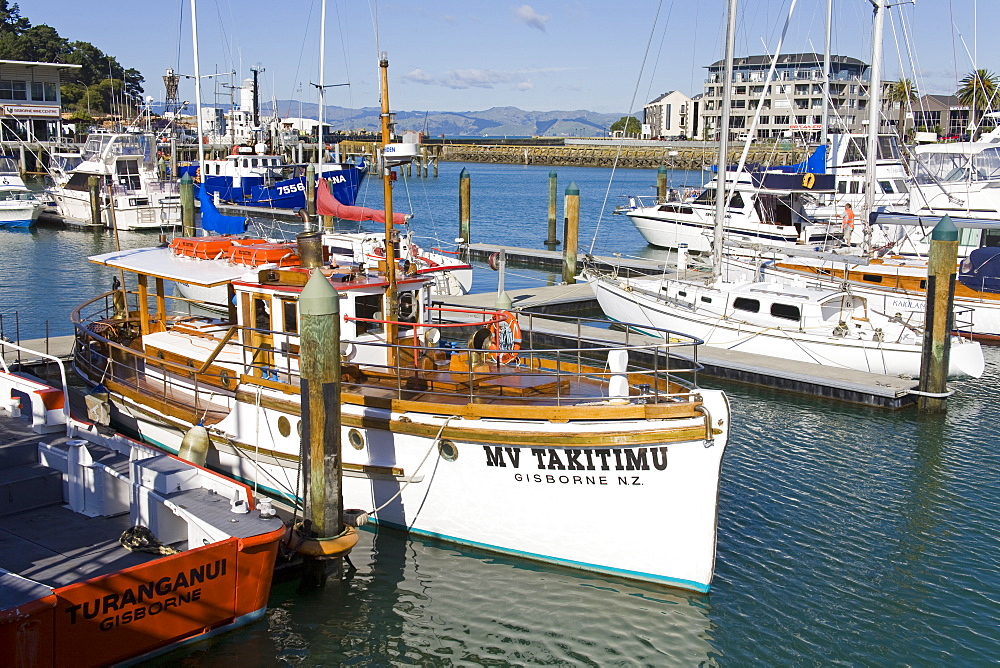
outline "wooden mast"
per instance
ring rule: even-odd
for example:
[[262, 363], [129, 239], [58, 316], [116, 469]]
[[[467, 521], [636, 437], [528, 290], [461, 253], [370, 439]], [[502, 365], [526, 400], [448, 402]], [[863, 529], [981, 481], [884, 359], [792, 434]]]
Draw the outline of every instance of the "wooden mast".
[[[389, 322], [386, 326], [386, 339], [391, 345], [396, 339], [397, 328], [396, 324], [399, 316], [398, 293], [396, 280], [396, 259], [393, 224], [392, 191], [392, 170], [386, 159], [385, 148], [392, 141], [388, 94], [388, 53], [384, 51], [380, 53], [381, 91], [381, 140], [382, 146], [381, 167], [382, 173], [385, 219], [385, 267], [387, 282], [385, 318]], [[390, 356], [393, 348], [389, 348]], [[390, 364], [395, 362], [390, 358]]]

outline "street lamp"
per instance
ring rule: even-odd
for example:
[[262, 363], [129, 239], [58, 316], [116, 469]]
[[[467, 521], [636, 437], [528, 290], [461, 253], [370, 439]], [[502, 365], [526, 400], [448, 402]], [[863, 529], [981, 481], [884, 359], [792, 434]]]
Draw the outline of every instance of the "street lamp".
[[82, 81], [76, 80], [76, 83], [83, 85], [85, 89], [84, 93], [86, 97], [87, 101], [88, 111], [88, 116], [92, 117], [90, 105], [89, 89], [88, 85], [83, 83]]

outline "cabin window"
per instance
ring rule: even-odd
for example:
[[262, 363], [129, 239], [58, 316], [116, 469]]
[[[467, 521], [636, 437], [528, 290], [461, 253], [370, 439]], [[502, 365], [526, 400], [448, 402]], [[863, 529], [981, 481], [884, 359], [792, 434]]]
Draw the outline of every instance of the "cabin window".
[[888, 181], [879, 181], [878, 183], [881, 189], [882, 193], [887, 194], [892, 194], [893, 192], [892, 182]]
[[[355, 301], [356, 317], [364, 319], [381, 319], [382, 295], [377, 294], [373, 295], [365, 295], [357, 297]], [[361, 336], [368, 333], [382, 332], [382, 323], [356, 322], [356, 323], [356, 335]]]
[[927, 283], [926, 279], [920, 281], [919, 285], [919, 289], [924, 290], [926, 290], [927, 284]]
[[860, 187], [860, 183], [857, 181], [851, 181], [850, 184], [850, 193], [855, 194], [859, 193]]
[[899, 193], [907, 193], [908, 189], [905, 183], [905, 181], [901, 180], [895, 180], [894, 182], [896, 185], [896, 191]]
[[679, 291], [678, 294], [678, 296], [682, 297], [686, 297], [687, 295], [686, 291]]
[[863, 282], [881, 283], [883, 279], [882, 275], [867, 274], [863, 274]]
[[712, 303], [712, 298], [706, 296], [702, 296], [700, 299], [703, 303]]
[[737, 297], [733, 302], [734, 309], [756, 313], [760, 311], [760, 304], [759, 300], [742, 297]]
[[770, 313], [773, 317], [787, 320], [796, 321], [796, 322], [800, 320], [800, 311], [799, 306], [780, 303], [773, 303], [770, 308]]
[[255, 158], [251, 160], [251, 166], [253, 167], [257, 167], [259, 166], [259, 162], [257, 158]]
[[840, 194], [847, 194], [847, 181], [838, 181], [837, 186], [837, 192]]
[[281, 300], [282, 310], [282, 328], [284, 332], [294, 334], [298, 333], [298, 328], [296, 302], [291, 300]]
[[138, 161], [133, 159], [116, 161], [115, 168], [119, 184], [130, 190], [136, 190], [140, 188], [140, 178]]

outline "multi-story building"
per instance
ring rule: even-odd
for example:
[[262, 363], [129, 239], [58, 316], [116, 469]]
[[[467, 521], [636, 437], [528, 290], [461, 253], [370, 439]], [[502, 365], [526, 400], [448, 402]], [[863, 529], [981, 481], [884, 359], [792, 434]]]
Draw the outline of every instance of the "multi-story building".
[[690, 117], [692, 106], [692, 99], [680, 91], [668, 91], [644, 106], [644, 116], [643, 129], [645, 137], [655, 139], [688, 137], [690, 129]]
[[63, 71], [79, 70], [81, 65], [7, 60], [0, 60], [0, 142], [23, 141], [31, 142], [56, 140], [61, 136], [61, 111], [60, 76]]
[[962, 135], [968, 133], [970, 124], [970, 110], [968, 106], [961, 104], [955, 95], [937, 95], [929, 94], [921, 96], [917, 102], [913, 104], [913, 124], [917, 131], [935, 132], [942, 136], [955, 135]]
[[[734, 139], [748, 134], [759, 99], [763, 104], [755, 133], [757, 139], [789, 137], [818, 142], [821, 131], [824, 101], [824, 56], [816, 53], [779, 55], [772, 83], [765, 89], [764, 83], [771, 65], [772, 56], [758, 55], [734, 59], [731, 98], [730, 137]], [[829, 123], [832, 132], [862, 132], [866, 130], [868, 114], [868, 65], [856, 58], [833, 55], [831, 61]], [[700, 138], [717, 140], [723, 93], [724, 60], [709, 64], [700, 111], [702, 123]], [[884, 112], [881, 131], [888, 129], [888, 113]]]

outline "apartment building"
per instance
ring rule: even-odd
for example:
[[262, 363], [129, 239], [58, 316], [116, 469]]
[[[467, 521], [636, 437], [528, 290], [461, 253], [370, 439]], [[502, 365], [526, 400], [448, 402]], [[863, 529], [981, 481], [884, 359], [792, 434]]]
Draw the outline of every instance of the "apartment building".
[[[749, 132], [759, 99], [764, 99], [755, 134], [757, 139], [794, 137], [808, 141], [818, 141], [822, 125], [824, 98], [824, 56], [815, 52], [779, 55], [772, 83], [765, 89], [764, 83], [772, 61], [772, 56], [758, 55], [734, 59], [731, 97], [730, 137], [734, 139]], [[866, 130], [868, 115], [868, 65], [856, 58], [833, 55], [831, 61], [829, 124], [832, 131], [861, 132]], [[724, 60], [707, 65], [708, 73], [700, 106], [701, 122], [700, 139], [718, 139], [723, 95]], [[880, 131], [886, 131], [890, 126], [884, 119]]]
[[656, 139], [671, 139], [691, 136], [692, 98], [678, 91], [670, 91], [661, 95], [644, 107], [643, 138]]

